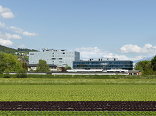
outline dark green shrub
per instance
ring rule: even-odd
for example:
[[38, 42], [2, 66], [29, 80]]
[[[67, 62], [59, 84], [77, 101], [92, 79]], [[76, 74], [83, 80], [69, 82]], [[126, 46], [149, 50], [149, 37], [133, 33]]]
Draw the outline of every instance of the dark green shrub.
[[3, 74], [3, 78], [11, 78], [11, 75], [9, 74]]
[[16, 75], [16, 78], [27, 78], [26, 70], [22, 69], [20, 69]]

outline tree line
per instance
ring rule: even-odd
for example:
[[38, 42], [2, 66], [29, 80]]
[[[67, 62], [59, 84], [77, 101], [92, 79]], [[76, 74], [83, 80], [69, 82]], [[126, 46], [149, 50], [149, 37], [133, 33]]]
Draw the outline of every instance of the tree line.
[[16, 77], [19, 78], [23, 78], [27, 77], [26, 72], [27, 70], [26, 63], [21, 60], [16, 56], [15, 55], [2, 52], [0, 52], [0, 74], [3, 74], [4, 72], [4, 78], [8, 78], [12, 77], [8, 74], [11, 72], [15, 72], [17, 73]]
[[[16, 73], [27, 72], [28, 66], [27, 68], [27, 63], [23, 60], [17, 56], [15, 55], [2, 52], [0, 52], [0, 74], [14, 72]], [[47, 72], [49, 71], [49, 67], [47, 63], [45, 62], [47, 61], [41, 60], [40, 60], [38, 65], [37, 68], [36, 72]]]
[[[14, 72], [18, 73], [22, 73], [27, 72], [28, 67], [27, 66], [26, 62], [22, 60], [17, 56], [15, 55], [2, 52], [0, 52], [0, 74]], [[155, 75], [156, 73], [156, 56], [150, 61], [141, 61], [137, 63], [136, 62], [135, 69], [136, 70], [140, 70], [143, 74], [148, 75]], [[36, 72], [48, 72], [50, 71], [49, 68], [48, 64], [43, 60], [39, 60], [39, 64], [38, 64]], [[67, 67], [66, 67], [64, 68], [69, 68]]]
[[10, 54], [0, 52], [0, 73], [13, 72], [17, 72], [22, 69], [24, 69], [22, 66], [22, 62], [19, 61], [17, 56]]
[[154, 57], [153, 58], [153, 59], [149, 61], [146, 60], [138, 62], [137, 64], [136, 62], [135, 68], [136, 70], [140, 70], [143, 74], [148, 75], [155, 75], [156, 73], [156, 56]]
[[[0, 74], [13, 72], [18, 73], [24, 73], [25, 71], [25, 74], [28, 70], [27, 64], [25, 59], [24, 61], [22, 57], [18, 57], [17, 55], [10, 54], [2, 52], [0, 52]], [[50, 72], [50, 70], [49, 66], [45, 60], [39, 60], [39, 63], [38, 63], [36, 71], [32, 71], [35, 72], [41, 72], [45, 73]], [[66, 67], [64, 68], [66, 69], [70, 69], [70, 67], [68, 66]]]

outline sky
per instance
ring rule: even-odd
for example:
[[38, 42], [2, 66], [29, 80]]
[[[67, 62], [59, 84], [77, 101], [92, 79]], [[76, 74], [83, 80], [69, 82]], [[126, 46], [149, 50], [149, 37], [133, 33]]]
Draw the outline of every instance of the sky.
[[14, 48], [28, 48], [40, 50], [44, 48], [53, 49], [63, 49], [75, 51], [80, 51], [82, 59], [93, 58], [99, 58], [103, 57], [110, 58], [117, 58], [123, 60], [138, 60], [146, 57], [150, 57], [156, 55], [156, 6], [156, 0], [0, 0], [0, 45], [2, 45]]

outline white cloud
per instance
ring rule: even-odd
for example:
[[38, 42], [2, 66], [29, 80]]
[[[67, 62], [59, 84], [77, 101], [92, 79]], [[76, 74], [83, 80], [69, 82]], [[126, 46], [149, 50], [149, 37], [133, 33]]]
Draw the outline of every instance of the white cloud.
[[124, 53], [126, 53], [133, 52], [138, 53], [142, 50], [141, 49], [138, 45], [127, 44], [129, 45], [125, 45], [119, 49]]
[[6, 24], [5, 26], [5, 23], [0, 22], [0, 28], [5, 28]]
[[14, 18], [15, 17], [12, 11], [8, 8], [4, 7], [1, 5], [0, 6], [0, 16], [6, 19]]
[[8, 28], [17, 33], [22, 33], [23, 31], [23, 29], [13, 26], [11, 26]]
[[0, 44], [3, 45], [7, 45], [8, 46], [13, 44], [14, 43], [10, 40], [13, 39], [22, 39], [23, 36], [27, 36], [32, 37], [32, 36], [36, 36], [39, 34], [28, 32], [20, 28], [13, 26], [7, 26], [5, 23], [1, 22], [0, 23], [0, 28], [3, 30], [0, 31], [0, 35], [1, 43]]
[[156, 46], [154, 46], [150, 44], [146, 44], [142, 47], [138, 46], [139, 45], [128, 44], [126, 45], [125, 45], [120, 48], [121, 52], [126, 53], [137, 53], [150, 54], [156, 54]]
[[106, 51], [103, 50], [98, 48], [99, 47], [83, 47], [81, 48], [76, 48], [75, 50], [80, 52], [81, 53], [81, 57], [82, 59], [97, 58], [102, 58], [100, 57], [109, 58], [117, 58], [121, 60], [128, 60], [129, 58], [128, 57], [124, 55], [114, 54], [110, 52]]
[[13, 26], [11, 26], [8, 28], [15, 32], [19, 34], [20, 34], [27, 36], [31, 36], [29, 37], [33, 36], [37, 36], [37, 34], [35, 33], [33, 33], [25, 31], [23, 29]]
[[[13, 45], [12, 39], [22, 39], [22, 36], [28, 36], [30, 37], [38, 35], [36, 33], [32, 33], [24, 30], [20, 28], [13, 26], [9, 26], [2, 22], [0, 22], [0, 30], [1, 28], [0, 33], [0, 45], [9, 46]], [[7, 19], [14, 18], [15, 17], [14, 13], [11, 11], [12, 10], [1, 5], [0, 6], [0, 17], [5, 18], [3, 19]]]
[[118, 58], [120, 60], [130, 60], [134, 61], [139, 60], [145, 58], [145, 56], [137, 56], [129, 57], [125, 55], [121, 54], [117, 54], [106, 51], [103, 50], [97, 47], [83, 47], [81, 48], [76, 48], [75, 50], [80, 52], [81, 58], [81, 59], [86, 60], [90, 58]]
[[36, 36], [38, 34], [34, 33], [33, 33], [25, 31], [24, 30], [23, 35], [30, 36]]
[[22, 37], [16, 34], [4, 33], [0, 33], [0, 38], [7, 39], [21, 39]]
[[13, 42], [9, 40], [5, 40], [0, 38], [0, 45], [8, 46], [13, 45]]
[[21, 36], [20, 36], [16, 34], [6, 33], [1, 33], [0, 31], [0, 45], [9, 46], [13, 45], [13, 41], [12, 43], [11, 39], [21, 39]]
[[7, 26], [5, 23], [1, 22], [0, 23], [0, 28], [2, 28], [8, 31], [9, 31], [20, 34], [24, 36], [29, 36], [30, 37], [39, 35], [38, 34], [33, 32], [29, 32], [17, 27], [13, 26]]

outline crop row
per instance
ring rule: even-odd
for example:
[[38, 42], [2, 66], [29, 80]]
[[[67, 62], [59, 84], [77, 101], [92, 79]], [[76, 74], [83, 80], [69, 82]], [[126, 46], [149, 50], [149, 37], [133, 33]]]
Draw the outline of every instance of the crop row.
[[84, 112], [70, 111], [0, 111], [0, 115], [3, 116], [155, 116], [156, 114], [156, 112], [146, 111], [122, 111], [124, 112], [120, 111], [92, 111], [90, 112], [86, 111], [88, 112], [82, 111]]
[[156, 85], [0, 85], [0, 101], [155, 101], [156, 95]]

